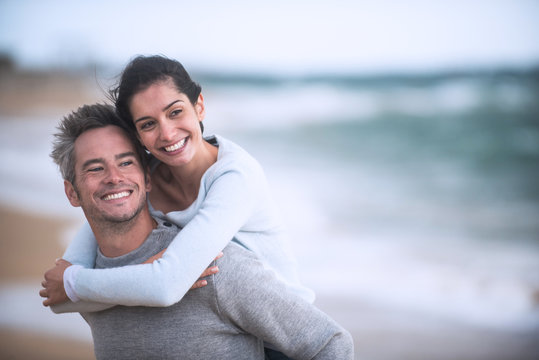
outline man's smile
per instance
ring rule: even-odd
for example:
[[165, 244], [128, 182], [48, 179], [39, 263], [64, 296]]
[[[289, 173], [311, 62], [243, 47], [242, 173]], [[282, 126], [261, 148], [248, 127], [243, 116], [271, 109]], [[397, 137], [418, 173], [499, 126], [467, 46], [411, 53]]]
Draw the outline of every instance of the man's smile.
[[101, 197], [101, 199], [107, 201], [114, 200], [122, 198], [129, 196], [132, 192], [133, 191], [120, 191], [122, 192], [108, 194]]

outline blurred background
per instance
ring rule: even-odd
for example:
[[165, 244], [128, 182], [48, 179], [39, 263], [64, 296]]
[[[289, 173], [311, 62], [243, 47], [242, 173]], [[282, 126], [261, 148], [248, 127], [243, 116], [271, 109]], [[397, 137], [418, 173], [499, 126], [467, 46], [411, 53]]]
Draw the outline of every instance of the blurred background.
[[51, 136], [59, 119], [82, 104], [106, 101], [106, 93], [128, 61], [136, 54], [162, 54], [181, 61], [203, 89], [206, 105], [205, 134], [218, 133], [237, 142], [261, 161], [288, 226], [304, 282], [317, 292], [316, 304], [353, 333], [357, 359], [539, 359], [539, 52], [539, 2], [534, 0], [372, 1], [206, 1], [202, 3], [177, 1], [62, 1], [0, 0], [0, 152], [4, 156], [0, 164], [1, 259], [0, 266], [0, 358], [92, 359], [91, 331], [78, 314], [54, 315], [42, 305], [38, 294], [42, 273], [54, 264], [84, 217], [67, 203], [58, 171], [49, 158]]

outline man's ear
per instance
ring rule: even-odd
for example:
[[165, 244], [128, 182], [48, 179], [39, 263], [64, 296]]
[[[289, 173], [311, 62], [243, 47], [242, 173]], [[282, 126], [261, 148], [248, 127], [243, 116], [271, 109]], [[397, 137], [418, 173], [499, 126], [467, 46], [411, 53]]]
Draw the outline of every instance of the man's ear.
[[79, 207], [81, 206], [79, 196], [71, 182], [64, 180], [64, 189], [67, 197], [73, 207]]

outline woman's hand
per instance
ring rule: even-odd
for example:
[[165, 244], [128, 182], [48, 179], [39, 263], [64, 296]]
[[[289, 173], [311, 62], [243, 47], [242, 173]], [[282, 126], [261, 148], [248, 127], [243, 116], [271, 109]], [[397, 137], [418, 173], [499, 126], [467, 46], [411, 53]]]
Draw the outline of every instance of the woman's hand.
[[[203, 272], [198, 280], [191, 286], [191, 290], [199, 288], [207, 285], [207, 280], [203, 279], [203, 278], [217, 273], [219, 270], [218, 266], [210, 266]], [[165, 249], [154, 255], [145, 261], [143, 264], [154, 263], [152, 262], [162, 257], [163, 253], [166, 251], [166, 247]], [[223, 252], [218, 253], [220, 254], [213, 260], [217, 260], [223, 256]]]
[[152, 263], [156, 260], [162, 257], [162, 256], [167, 249], [166, 248], [164, 249], [158, 253], [149, 258], [145, 261], [144, 260], [143, 264], [147, 264]]
[[58, 259], [55, 266], [47, 271], [44, 275], [45, 280], [41, 283], [44, 289], [42, 289], [39, 293], [40, 296], [46, 298], [43, 302], [43, 306], [48, 306], [58, 304], [69, 300], [64, 288], [63, 277], [66, 268], [72, 265], [71, 263], [67, 261], [62, 259]]

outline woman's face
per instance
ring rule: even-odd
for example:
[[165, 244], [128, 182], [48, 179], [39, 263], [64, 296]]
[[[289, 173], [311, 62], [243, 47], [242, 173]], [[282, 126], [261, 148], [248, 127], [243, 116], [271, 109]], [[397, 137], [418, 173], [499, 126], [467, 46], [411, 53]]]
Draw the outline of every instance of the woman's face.
[[203, 120], [205, 114], [202, 94], [199, 97], [197, 102], [194, 106], [185, 94], [178, 91], [171, 80], [156, 82], [146, 89], [135, 94], [132, 99], [129, 107], [137, 132], [139, 140], [154, 156], [169, 166], [179, 166], [189, 163], [203, 144], [203, 140], [199, 122]]

